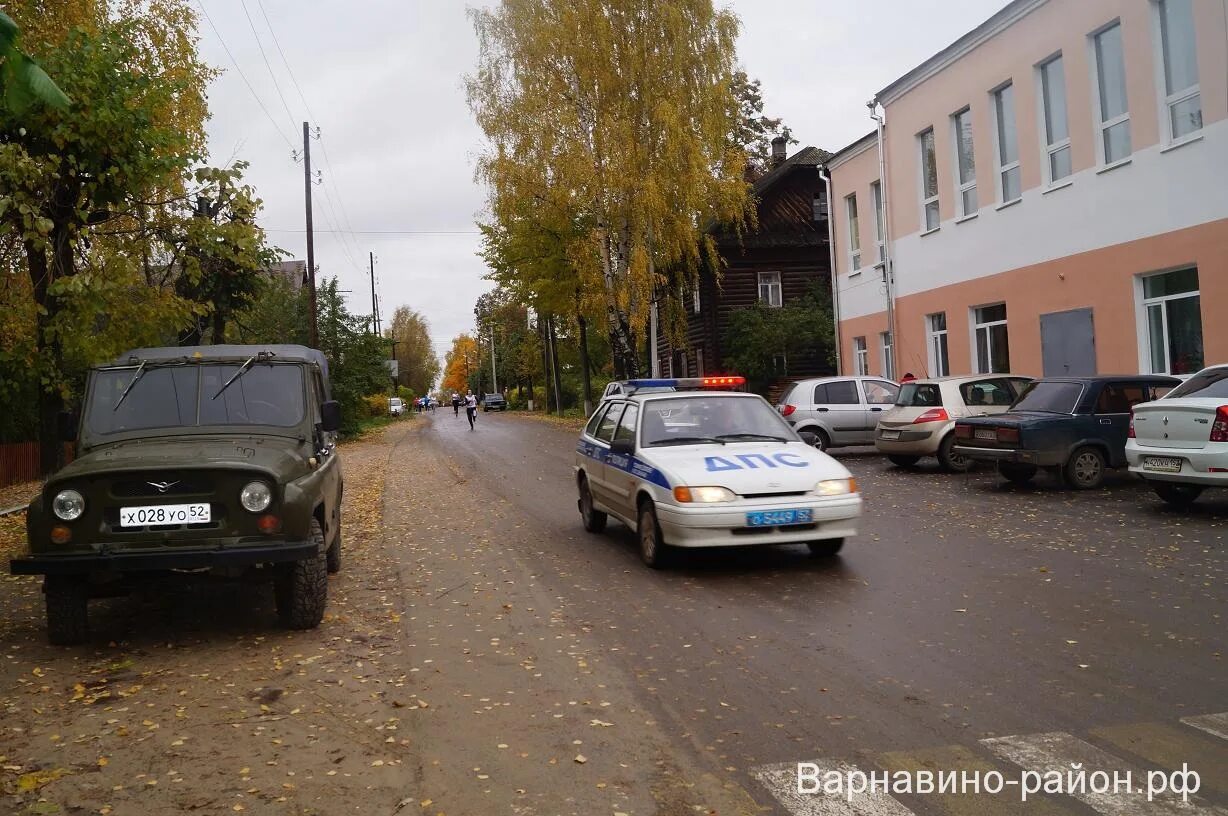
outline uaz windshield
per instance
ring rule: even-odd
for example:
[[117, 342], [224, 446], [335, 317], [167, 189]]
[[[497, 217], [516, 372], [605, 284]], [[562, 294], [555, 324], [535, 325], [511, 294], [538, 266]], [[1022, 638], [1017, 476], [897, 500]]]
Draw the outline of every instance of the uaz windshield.
[[242, 363], [179, 363], [171, 365], [147, 365], [142, 371], [136, 366], [104, 369], [94, 373], [87, 402], [86, 425], [91, 432], [104, 435], [129, 431], [159, 428], [230, 425], [261, 425], [291, 427], [298, 425], [304, 417], [304, 393], [302, 368], [292, 364], [256, 363], [222, 389], [240, 370]]

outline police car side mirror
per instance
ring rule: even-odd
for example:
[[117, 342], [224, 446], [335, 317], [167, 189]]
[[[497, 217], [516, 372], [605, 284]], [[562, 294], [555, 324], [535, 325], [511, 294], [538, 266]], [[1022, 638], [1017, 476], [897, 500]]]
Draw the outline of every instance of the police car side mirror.
[[614, 454], [630, 456], [634, 454], [635, 450], [635, 446], [634, 441], [625, 439], [611, 441], [610, 452]]

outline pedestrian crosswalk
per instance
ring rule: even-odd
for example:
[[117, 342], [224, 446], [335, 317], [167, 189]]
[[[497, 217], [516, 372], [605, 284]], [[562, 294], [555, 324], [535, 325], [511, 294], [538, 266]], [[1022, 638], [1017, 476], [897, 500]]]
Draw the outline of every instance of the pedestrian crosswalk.
[[1228, 816], [1228, 807], [1217, 803], [1228, 800], [1228, 712], [1182, 718], [1178, 723], [1139, 723], [1090, 730], [1087, 740], [1062, 731], [982, 739], [975, 747], [945, 746], [919, 751], [885, 753], [861, 767], [833, 757], [761, 766], [750, 771], [789, 816], [913, 816], [917, 813], [966, 814], [1044, 814], [1048, 816], [1094, 812], [1106, 816]]

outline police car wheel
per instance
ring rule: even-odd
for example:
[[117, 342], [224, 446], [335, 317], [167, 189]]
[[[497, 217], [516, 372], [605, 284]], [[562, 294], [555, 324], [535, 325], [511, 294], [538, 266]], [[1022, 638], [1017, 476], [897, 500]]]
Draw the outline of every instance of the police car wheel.
[[823, 541], [809, 542], [808, 547], [812, 556], [819, 557], [831, 557], [836, 555], [841, 549], [844, 543], [843, 539], [832, 539]]
[[579, 486], [579, 508], [585, 530], [592, 533], [601, 533], [605, 529], [608, 518], [607, 514], [594, 509], [592, 495], [586, 478], [581, 478]]
[[642, 501], [639, 507], [637, 523], [637, 531], [641, 560], [648, 566], [654, 569], [660, 569], [666, 566], [669, 556], [669, 547], [661, 539], [661, 533], [653, 505], [650, 501]]

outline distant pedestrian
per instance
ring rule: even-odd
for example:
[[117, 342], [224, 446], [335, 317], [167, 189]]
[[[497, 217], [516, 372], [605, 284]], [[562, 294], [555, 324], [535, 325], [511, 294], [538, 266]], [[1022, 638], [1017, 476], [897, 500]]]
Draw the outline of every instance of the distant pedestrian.
[[916, 380], [916, 377], [911, 372], [907, 372], [900, 380], [901, 384], [911, 382]]
[[462, 399], [458, 393], [452, 391], [451, 400], [454, 410], [454, 415], [458, 417], [459, 415], [459, 408], [462, 402]]
[[477, 399], [471, 390], [466, 393], [465, 402], [467, 417], [471, 431], [474, 430], [475, 421], [477, 412]]

